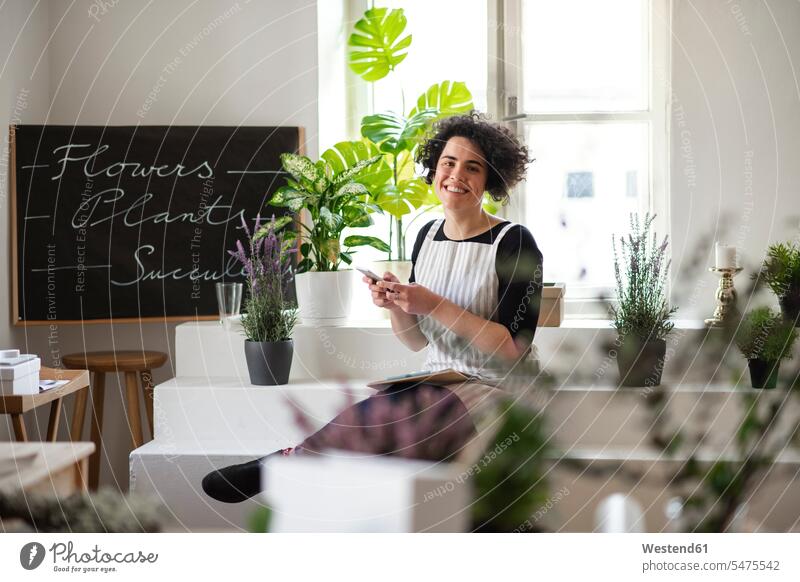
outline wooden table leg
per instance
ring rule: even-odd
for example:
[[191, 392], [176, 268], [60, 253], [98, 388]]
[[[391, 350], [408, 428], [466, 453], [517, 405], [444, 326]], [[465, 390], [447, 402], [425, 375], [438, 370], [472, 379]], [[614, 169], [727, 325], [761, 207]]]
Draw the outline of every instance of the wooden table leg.
[[28, 439], [24, 421], [24, 419], [21, 413], [11, 414], [12, 422], [16, 440], [22, 442], [27, 442]]
[[74, 401], [74, 407], [71, 426], [70, 437], [73, 442], [77, 442], [82, 440], [82, 436], [89, 389], [88, 387], [77, 391]]
[[102, 439], [103, 409], [105, 389], [105, 373], [96, 371], [93, 375], [92, 392], [92, 412], [91, 439], [95, 445], [95, 452], [91, 455], [89, 463], [89, 486], [91, 490], [96, 490], [99, 483], [100, 464], [102, 456]]
[[145, 370], [141, 372], [141, 379], [144, 391], [145, 405], [148, 422], [151, 438], [154, 438], [154, 387], [152, 379], [152, 374], [150, 370]]
[[141, 417], [139, 405], [139, 391], [138, 380], [136, 372], [125, 372], [126, 384], [128, 421], [134, 449], [143, 445], [143, 439], [141, 423]]
[[85, 458], [78, 461], [75, 467], [75, 490], [81, 492], [87, 492], [87, 461], [89, 461]]
[[62, 405], [62, 398], [58, 398], [51, 403], [51, 407], [47, 432], [47, 441], [54, 442], [56, 441], [58, 426]]

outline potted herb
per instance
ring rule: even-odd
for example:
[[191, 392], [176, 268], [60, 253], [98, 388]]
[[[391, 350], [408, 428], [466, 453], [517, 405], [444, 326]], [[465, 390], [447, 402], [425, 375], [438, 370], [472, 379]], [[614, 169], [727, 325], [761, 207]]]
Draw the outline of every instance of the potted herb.
[[279, 232], [280, 228], [292, 220], [289, 216], [277, 220], [273, 217], [270, 222], [262, 227], [260, 217], [256, 219], [252, 235], [243, 217], [243, 226], [247, 236], [247, 248], [238, 240], [236, 244], [236, 251], [229, 251], [242, 265], [246, 277], [247, 295], [245, 302], [245, 313], [242, 317], [242, 327], [246, 336], [245, 353], [251, 383], [255, 385], [280, 385], [288, 383], [293, 354], [292, 332], [297, 318], [297, 311], [288, 297], [288, 285], [291, 280], [291, 267], [292, 239]]
[[780, 361], [792, 357], [792, 347], [797, 337], [797, 332], [793, 323], [787, 321], [767, 307], [763, 307], [752, 310], [744, 317], [737, 331], [735, 338], [737, 346], [748, 361], [752, 387], [760, 389], [772, 389], [776, 387]]
[[[384, 154], [383, 166], [365, 178], [375, 186], [373, 191], [375, 203], [390, 216], [388, 260], [407, 263], [405, 238], [410, 223], [405, 220], [409, 214], [424, 207], [428, 210], [440, 204], [429, 185], [421, 178], [415, 176], [414, 157], [418, 144], [433, 122], [444, 117], [468, 112], [473, 109], [472, 96], [465, 83], [447, 80], [433, 85], [418, 97], [409, 113], [405, 115], [405, 96], [401, 94], [400, 112], [386, 111], [364, 117], [360, 125], [364, 142], [341, 142], [322, 155], [324, 159], [345, 161], [355, 144], [366, 143], [369, 149]], [[385, 78], [405, 59], [412, 41], [412, 35], [403, 36], [407, 22], [403, 9], [373, 8], [366, 11], [356, 24], [348, 42], [350, 49], [350, 68], [364, 80], [373, 83]], [[387, 269], [401, 276], [411, 272], [409, 265], [384, 265]]]
[[779, 243], [771, 245], [768, 249], [767, 257], [762, 266], [760, 272], [754, 274], [752, 278], [759, 278], [766, 283], [779, 299], [782, 314], [784, 319], [796, 326], [800, 325], [800, 247], [793, 243], [789, 244]]
[[664, 236], [662, 244], [657, 244], [655, 232], [650, 237], [650, 231], [655, 215], [646, 214], [641, 224], [638, 215], [631, 214], [631, 232], [627, 237], [620, 237], [620, 255], [617, 250], [616, 239], [612, 237], [617, 300], [610, 308], [613, 324], [618, 333], [617, 360], [622, 386], [656, 386], [660, 384], [666, 349], [666, 337], [675, 325], [669, 319], [677, 308], [669, 308], [665, 291], [666, 281], [671, 261], [667, 260], [668, 237]]
[[543, 530], [539, 520], [547, 511], [547, 505], [550, 500], [550, 491], [547, 476], [551, 467], [546, 458], [553, 452], [543, 415], [520, 401], [507, 398], [499, 403], [498, 409], [500, 426], [481, 457], [475, 464], [473, 477], [474, 501], [472, 505], [472, 531], [487, 533], [534, 532]]
[[296, 213], [305, 210], [310, 216], [311, 224], [298, 220], [301, 238], [300, 252], [302, 257], [298, 264], [295, 284], [301, 319], [308, 323], [320, 321], [331, 323], [346, 318], [348, 314], [353, 280], [352, 271], [338, 272], [341, 263], [352, 264], [352, 248], [368, 245], [386, 252], [389, 246], [377, 237], [352, 235], [342, 239], [344, 229], [370, 226], [373, 222], [371, 213], [381, 211], [370, 199], [370, 190], [363, 184], [354, 180], [355, 176], [381, 159], [380, 155], [359, 161], [348, 168], [337, 171], [324, 159], [315, 163], [305, 156], [287, 153], [281, 156], [282, 167], [289, 174], [287, 184], [276, 191], [268, 204], [287, 208]]

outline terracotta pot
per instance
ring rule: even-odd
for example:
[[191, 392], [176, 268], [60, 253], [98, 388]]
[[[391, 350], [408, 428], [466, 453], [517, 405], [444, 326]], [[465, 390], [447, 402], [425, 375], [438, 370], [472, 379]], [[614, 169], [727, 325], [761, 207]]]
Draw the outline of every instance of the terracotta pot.
[[666, 350], [666, 341], [663, 339], [644, 342], [638, 338], [631, 338], [621, 340], [617, 353], [617, 361], [620, 377], [620, 385], [627, 387], [651, 387], [660, 385]]
[[288, 383], [293, 357], [293, 340], [274, 342], [256, 342], [245, 339], [245, 353], [251, 384], [260, 386], [273, 385], [284, 385]]
[[751, 380], [751, 386], [756, 389], [772, 389], [776, 388], [779, 369], [780, 365], [780, 361], [756, 359], [749, 359], [748, 364]]

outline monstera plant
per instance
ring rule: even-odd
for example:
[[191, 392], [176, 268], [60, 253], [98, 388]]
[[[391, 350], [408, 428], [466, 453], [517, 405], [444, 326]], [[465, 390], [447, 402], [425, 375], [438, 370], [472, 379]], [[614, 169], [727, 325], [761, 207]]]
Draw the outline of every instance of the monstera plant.
[[[438, 200], [424, 180], [415, 176], [414, 157], [419, 143], [434, 121], [451, 115], [468, 112], [473, 109], [472, 96], [464, 82], [444, 81], [433, 85], [418, 97], [413, 108], [407, 114], [388, 111], [366, 116], [361, 121], [362, 141], [339, 143], [323, 154], [323, 158], [334, 166], [347, 168], [371, 155], [384, 154], [381, 163], [357, 175], [356, 180], [370, 188], [377, 206], [392, 217], [390, 223], [389, 242], [394, 248], [394, 259], [406, 261], [404, 217], [424, 206], [432, 207], [438, 205]], [[390, 74], [406, 57], [413, 38], [410, 34], [403, 36], [407, 22], [403, 9], [372, 8], [357, 22], [349, 39], [349, 54], [350, 68], [368, 82], [376, 82]]]

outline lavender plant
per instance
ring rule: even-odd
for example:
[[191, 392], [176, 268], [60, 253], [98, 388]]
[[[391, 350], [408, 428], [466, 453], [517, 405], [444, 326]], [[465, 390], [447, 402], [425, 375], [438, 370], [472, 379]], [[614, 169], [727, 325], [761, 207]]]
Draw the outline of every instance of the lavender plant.
[[262, 226], [260, 216], [256, 218], [252, 234], [249, 229], [246, 220], [242, 220], [244, 230], [247, 235], [246, 248], [240, 240], [236, 242], [236, 251], [228, 252], [242, 264], [246, 278], [247, 294], [245, 301], [245, 313], [242, 317], [242, 327], [248, 340], [256, 342], [276, 342], [290, 339], [297, 317], [297, 308], [289, 298], [288, 286], [292, 279], [291, 254], [297, 251], [292, 246], [293, 240], [279, 230], [291, 220], [290, 216], [277, 219], [273, 216], [269, 223]]
[[635, 337], [645, 341], [649, 340], [664, 339], [674, 326], [669, 320], [678, 307], [669, 308], [665, 291], [666, 281], [671, 261], [667, 259], [668, 235], [658, 245], [655, 231], [650, 237], [651, 225], [657, 215], [646, 214], [643, 222], [640, 223], [638, 215], [632, 213], [630, 218], [631, 232], [627, 237], [620, 236], [620, 252], [618, 253], [616, 239], [612, 237], [615, 264], [614, 269], [616, 282], [617, 304], [610, 307], [613, 324], [621, 336]]

